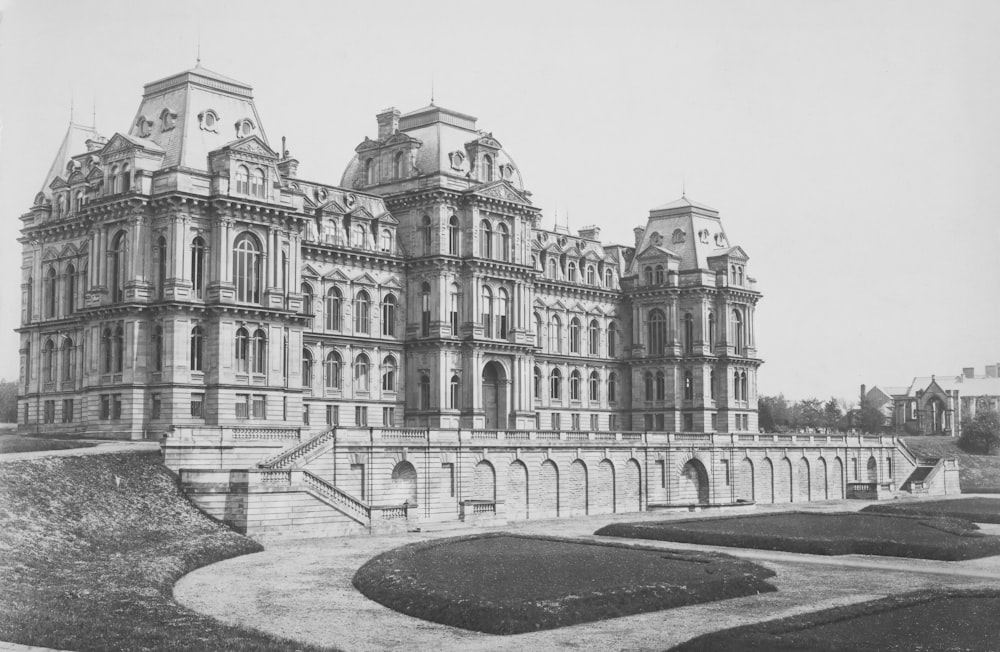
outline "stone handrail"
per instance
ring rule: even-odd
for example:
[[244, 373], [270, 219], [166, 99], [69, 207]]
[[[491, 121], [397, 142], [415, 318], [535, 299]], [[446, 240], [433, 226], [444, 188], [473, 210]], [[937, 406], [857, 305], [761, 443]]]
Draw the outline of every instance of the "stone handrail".
[[428, 438], [428, 431], [424, 429], [408, 428], [381, 428], [377, 430], [379, 439], [401, 439], [412, 440], [416, 439], [423, 440]]
[[336, 436], [336, 428], [331, 428], [291, 448], [284, 451], [272, 458], [264, 461], [258, 464], [258, 468], [266, 468], [273, 469], [283, 467], [290, 467], [298, 460], [312, 452], [321, 446], [330, 439]]
[[307, 471], [301, 470], [303, 483], [313, 492], [326, 502], [338, 508], [366, 525], [370, 524], [371, 516], [371, 508], [361, 501], [319, 477]]
[[230, 434], [233, 439], [266, 440], [299, 440], [301, 437], [301, 431], [297, 429], [265, 428], [253, 428], [241, 427], [232, 429]]

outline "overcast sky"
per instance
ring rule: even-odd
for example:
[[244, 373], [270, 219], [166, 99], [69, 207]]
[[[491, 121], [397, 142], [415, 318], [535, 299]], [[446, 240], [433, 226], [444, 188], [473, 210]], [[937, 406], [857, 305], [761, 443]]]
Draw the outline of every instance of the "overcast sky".
[[859, 384], [908, 384], [914, 375], [953, 374], [1000, 359], [1000, 2], [831, 2], [436, 2], [97, 2], [0, 2], [0, 276], [0, 377], [17, 377], [20, 263], [19, 216], [30, 207], [66, 130], [72, 96], [77, 122], [90, 123], [96, 100], [96, 126], [105, 137], [130, 128], [145, 83], [194, 66], [200, 37], [202, 66], [251, 84], [264, 127], [275, 149], [284, 135], [305, 179], [337, 183], [358, 142], [376, 133], [374, 114], [391, 105], [405, 112], [428, 104], [433, 82], [436, 104], [475, 115], [515, 159], [549, 228], [556, 210], [575, 229], [596, 223], [605, 241], [632, 244], [632, 227], [643, 224], [650, 208], [678, 198], [685, 183], [688, 197], [719, 209], [730, 240], [750, 254], [749, 271], [764, 294], [757, 312], [761, 394], [855, 398]]

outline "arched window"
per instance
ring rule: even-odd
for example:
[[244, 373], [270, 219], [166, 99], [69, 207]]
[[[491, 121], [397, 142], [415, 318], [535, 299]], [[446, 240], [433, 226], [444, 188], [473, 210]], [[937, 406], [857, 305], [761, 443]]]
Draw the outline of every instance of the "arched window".
[[75, 351], [73, 345], [73, 340], [70, 338], [65, 338], [62, 344], [62, 377], [63, 381], [72, 381], [75, 376]]
[[421, 232], [423, 251], [424, 254], [432, 254], [432, 240], [433, 228], [431, 218], [427, 215], [423, 215], [421, 223]]
[[314, 316], [314, 303], [315, 299], [312, 287], [309, 283], [304, 282], [300, 284], [300, 292], [303, 297], [301, 314], [309, 316]]
[[[118, 174], [119, 170], [118, 165], [113, 165], [109, 173], [107, 184], [107, 192], [110, 194], [114, 194], [120, 191]], [[65, 203], [60, 194], [59, 203], [59, 211], [63, 212]]]
[[394, 295], [389, 294], [383, 299], [382, 306], [382, 332], [383, 336], [395, 337], [396, 312], [397, 301]]
[[365, 290], [361, 290], [356, 294], [354, 308], [354, 329], [355, 333], [370, 333], [370, 299], [368, 294]]
[[481, 321], [483, 333], [483, 336], [488, 338], [493, 337], [492, 327], [494, 315], [493, 297], [492, 292], [488, 286], [484, 286], [482, 293], [482, 317]]
[[543, 321], [541, 316], [537, 312], [534, 313], [535, 325], [536, 342], [536, 346], [541, 347], [544, 342], [544, 336]]
[[75, 197], [75, 206], [76, 210], [80, 211], [84, 207], [85, 201], [85, 195], [83, 191], [77, 191]]
[[558, 269], [556, 260], [553, 258], [549, 258], [548, 265], [548, 277], [554, 280], [558, 280]]
[[113, 368], [113, 336], [111, 328], [105, 328], [102, 333], [101, 342], [101, 369], [102, 373], [111, 373]]
[[260, 168], [256, 168], [251, 172], [249, 194], [255, 197], [263, 198], [266, 194], [265, 189], [265, 178], [264, 173]]
[[76, 292], [77, 276], [75, 267], [71, 264], [66, 268], [64, 297], [65, 305], [65, 314], [69, 315], [74, 314], [76, 302]]
[[559, 369], [555, 368], [550, 372], [550, 399], [561, 399], [561, 387], [562, 375]]
[[743, 400], [741, 393], [740, 374], [738, 371], [734, 371], [733, 380], [733, 392], [735, 400]]
[[52, 318], [56, 317], [57, 275], [55, 268], [50, 266], [46, 275], [45, 288], [45, 318]]
[[710, 312], [708, 316], [708, 342], [713, 352], [716, 341], [716, 319], [714, 313]]
[[331, 331], [340, 331], [342, 328], [342, 310], [343, 296], [341, 290], [337, 287], [331, 287], [327, 293], [325, 303], [325, 322], [326, 330]]
[[658, 309], [654, 309], [649, 313], [648, 326], [649, 355], [654, 356], [659, 356], [665, 354], [666, 338], [666, 319], [664, 313]]
[[607, 353], [608, 357], [615, 357], [618, 351], [619, 335], [618, 327], [616, 322], [611, 322], [608, 327], [607, 344]]
[[684, 400], [690, 401], [694, 399], [694, 385], [693, 376], [691, 371], [685, 371], [684, 378]]
[[364, 249], [368, 248], [368, 244], [364, 226], [361, 224], [354, 224], [351, 230], [352, 236], [352, 245], [358, 248]]
[[335, 350], [328, 353], [325, 363], [325, 386], [329, 389], [341, 389], [342, 385], [342, 359], [338, 351]]
[[47, 339], [43, 347], [43, 381], [48, 384], [54, 382], [56, 373], [56, 364], [55, 345], [52, 339]]
[[492, 226], [489, 221], [484, 220], [481, 222], [480, 235], [480, 258], [492, 258], [492, 249], [493, 231]]
[[450, 287], [449, 298], [449, 319], [451, 330], [452, 337], [457, 337], [459, 333], [460, 291], [459, 287], [457, 283], [452, 283]]
[[608, 377], [607, 384], [607, 394], [609, 403], [616, 403], [617, 399], [617, 373], [611, 372]]
[[205, 259], [206, 247], [204, 239], [200, 236], [196, 236], [192, 241], [191, 246], [191, 274], [192, 290], [194, 298], [201, 299], [204, 295], [205, 276], [204, 272], [205, 268]]
[[684, 348], [684, 352], [691, 355], [694, 351], [694, 322], [693, 317], [690, 313], [686, 313], [683, 318], [683, 328]]
[[644, 268], [645, 280], [646, 285], [653, 285], [653, 271], [652, 267], [648, 266]]
[[375, 181], [375, 176], [374, 163], [373, 159], [370, 158], [365, 160], [364, 167], [364, 177], [366, 185], [374, 185]]
[[261, 281], [260, 267], [261, 268], [262, 249], [256, 237], [249, 233], [245, 232], [236, 237], [234, 246], [233, 275], [236, 288], [236, 300], [240, 302], [253, 303], [259, 303], [261, 295], [260, 289]]
[[743, 317], [739, 310], [733, 310], [732, 315], [733, 341], [734, 353], [741, 356], [744, 352], [745, 346], [745, 327]]
[[266, 336], [263, 330], [258, 329], [253, 333], [252, 346], [252, 372], [255, 374], [265, 374], [267, 369], [267, 341]]
[[240, 194], [250, 194], [250, 170], [245, 166], [241, 165], [237, 167], [235, 176], [236, 188], [236, 192]]
[[506, 261], [510, 261], [511, 257], [510, 232], [508, 226], [504, 223], [499, 223], [497, 230], [497, 238], [498, 256], [500, 260]]
[[489, 155], [484, 155], [483, 160], [483, 181], [488, 182], [492, 182], [494, 178], [493, 161], [492, 157]]
[[109, 251], [109, 269], [108, 271], [111, 296], [113, 302], [121, 302], [124, 297], [124, 291], [126, 248], [126, 231], [118, 231], [112, 239]]
[[400, 151], [394, 155], [393, 164], [393, 168], [394, 178], [398, 180], [404, 178], [405, 174], [404, 169], [404, 153]]
[[421, 285], [420, 306], [421, 310], [420, 325], [420, 330], [421, 336], [426, 337], [430, 335], [431, 315], [431, 287], [429, 283], [425, 282]]
[[571, 261], [567, 266], [567, 281], [576, 283], [577, 279], [577, 268], [576, 263]]
[[239, 373], [248, 373], [249, 369], [249, 334], [247, 330], [241, 327], [236, 331], [235, 342], [235, 349], [236, 371]]
[[370, 364], [368, 356], [364, 353], [361, 353], [356, 356], [354, 363], [354, 376], [355, 390], [361, 392], [369, 392], [369, 368]]
[[741, 393], [742, 400], [747, 401], [749, 400], [748, 387], [748, 378], [745, 371], [740, 373], [740, 379]]
[[586, 283], [590, 285], [596, 285], [596, 271], [594, 265], [588, 265], [586, 269]]
[[549, 326], [549, 353], [562, 353], [561, 340], [561, 321], [557, 315], [552, 315]]
[[452, 215], [449, 220], [449, 254], [454, 255], [459, 255], [460, 251], [460, 235], [458, 218], [454, 215]]
[[534, 399], [539, 400], [542, 398], [542, 387], [543, 375], [541, 369], [535, 365], [533, 373], [534, 384], [533, 387], [533, 395]]
[[34, 292], [33, 277], [29, 276], [26, 283], [25, 294], [25, 323], [31, 323], [33, 316], [33, 300]]
[[419, 381], [419, 403], [418, 410], [430, 410], [430, 380], [429, 376], [425, 374], [421, 374]]
[[657, 401], [661, 401], [665, 400], [665, 375], [663, 371], [657, 371], [655, 379], [656, 399]]
[[715, 399], [717, 395], [716, 382], [716, 374], [714, 369], [710, 371], [710, 395], [711, 399]]
[[122, 326], [118, 326], [115, 330], [113, 351], [114, 355], [114, 365], [113, 369], [115, 373], [122, 373], [123, 369], [124, 355], [124, 331]]
[[644, 375], [644, 388], [645, 392], [644, 394], [646, 402], [654, 400], [654, 377], [652, 372], [648, 371]]
[[154, 327], [153, 334], [153, 371], [162, 371], [163, 367], [164, 341], [162, 326], [158, 325]]
[[591, 403], [595, 403], [599, 402], [599, 397], [600, 379], [598, 371], [592, 371], [589, 377], [589, 399]]
[[598, 322], [595, 318], [590, 321], [588, 332], [588, 351], [591, 356], [597, 356], [599, 353], [599, 347], [600, 331]]
[[313, 366], [314, 362], [312, 352], [307, 347], [303, 347], [302, 354], [301, 368], [302, 386], [305, 388], [311, 388], [313, 379]]
[[386, 229], [382, 229], [380, 236], [380, 243], [379, 247], [381, 252], [392, 253], [392, 235], [390, 231]]
[[610, 268], [605, 270], [604, 277], [604, 283], [606, 288], [612, 288], [614, 283], [614, 276], [612, 271]]
[[382, 378], [382, 392], [396, 392], [396, 386], [397, 364], [394, 357], [390, 356], [386, 356], [383, 361]]
[[570, 375], [570, 399], [574, 401], [581, 401], [581, 373], [577, 370], [573, 370]]
[[121, 192], [129, 192], [131, 189], [131, 176], [129, 164], [125, 163], [122, 167], [121, 176]]
[[449, 408], [454, 409], [460, 409], [460, 386], [461, 384], [458, 375], [453, 375], [450, 380], [449, 387]]
[[508, 323], [508, 317], [510, 309], [510, 299], [508, 291], [504, 288], [498, 289], [497, 306], [497, 333], [499, 338], [503, 339], [507, 339]]
[[165, 292], [165, 284], [167, 273], [167, 243], [165, 237], [161, 235], [157, 238], [155, 247], [157, 262], [156, 285], [156, 296], [163, 299]]
[[654, 272], [655, 278], [655, 284], [662, 285], [665, 281], [665, 276], [664, 269], [662, 265], [657, 265]]
[[581, 324], [578, 318], [574, 317], [570, 322], [569, 327], [570, 353], [580, 353], [581, 347]]
[[190, 358], [192, 371], [203, 371], [203, 331], [200, 325], [192, 328], [190, 336]]

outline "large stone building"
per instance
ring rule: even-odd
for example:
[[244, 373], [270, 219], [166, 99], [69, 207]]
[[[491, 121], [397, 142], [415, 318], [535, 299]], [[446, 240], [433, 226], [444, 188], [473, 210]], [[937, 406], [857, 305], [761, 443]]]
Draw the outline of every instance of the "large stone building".
[[393, 108], [377, 115], [377, 137], [363, 139], [337, 185], [298, 178], [296, 159], [272, 147], [248, 85], [199, 67], [147, 84], [133, 124], [108, 138], [73, 123], [23, 224], [20, 426], [39, 432], [76, 432], [115, 437], [158, 436], [172, 427], [260, 426], [322, 429], [323, 425], [592, 431], [753, 432], [757, 429], [754, 309], [759, 298], [743, 250], [729, 242], [717, 211], [684, 198], [652, 210], [631, 246], [601, 245], [599, 228], [545, 231], [518, 167], [497, 139], [468, 115], [432, 105], [403, 115]]

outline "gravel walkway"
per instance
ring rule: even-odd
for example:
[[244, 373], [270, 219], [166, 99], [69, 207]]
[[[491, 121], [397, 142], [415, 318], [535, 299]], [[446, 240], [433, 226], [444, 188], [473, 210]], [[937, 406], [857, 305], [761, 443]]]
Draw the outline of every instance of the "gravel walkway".
[[[579, 650], [661, 650], [707, 632], [926, 588], [1000, 586], [1000, 556], [957, 563], [862, 556], [830, 557], [647, 541], [634, 542], [656, 547], [718, 550], [756, 561], [777, 571], [771, 581], [779, 592], [710, 603], [515, 636], [499, 636], [466, 631], [409, 617], [370, 601], [355, 590], [350, 581], [357, 568], [373, 555], [411, 542], [470, 533], [475, 530], [452, 530], [445, 532], [412, 533], [404, 536], [317, 539], [270, 542], [264, 552], [215, 564], [186, 575], [175, 587], [175, 599], [188, 607], [228, 622], [315, 644], [333, 646], [348, 651], [361, 650], [432, 649], [438, 652], [461, 651], [568, 649]], [[608, 522], [689, 518], [692, 514], [642, 513], [566, 520], [531, 521], [493, 529], [520, 533], [592, 538], [592, 532]], [[859, 509], [869, 503], [857, 501], [834, 501], [829, 503], [759, 507], [756, 513], [794, 509], [804, 511], [845, 511]]]

